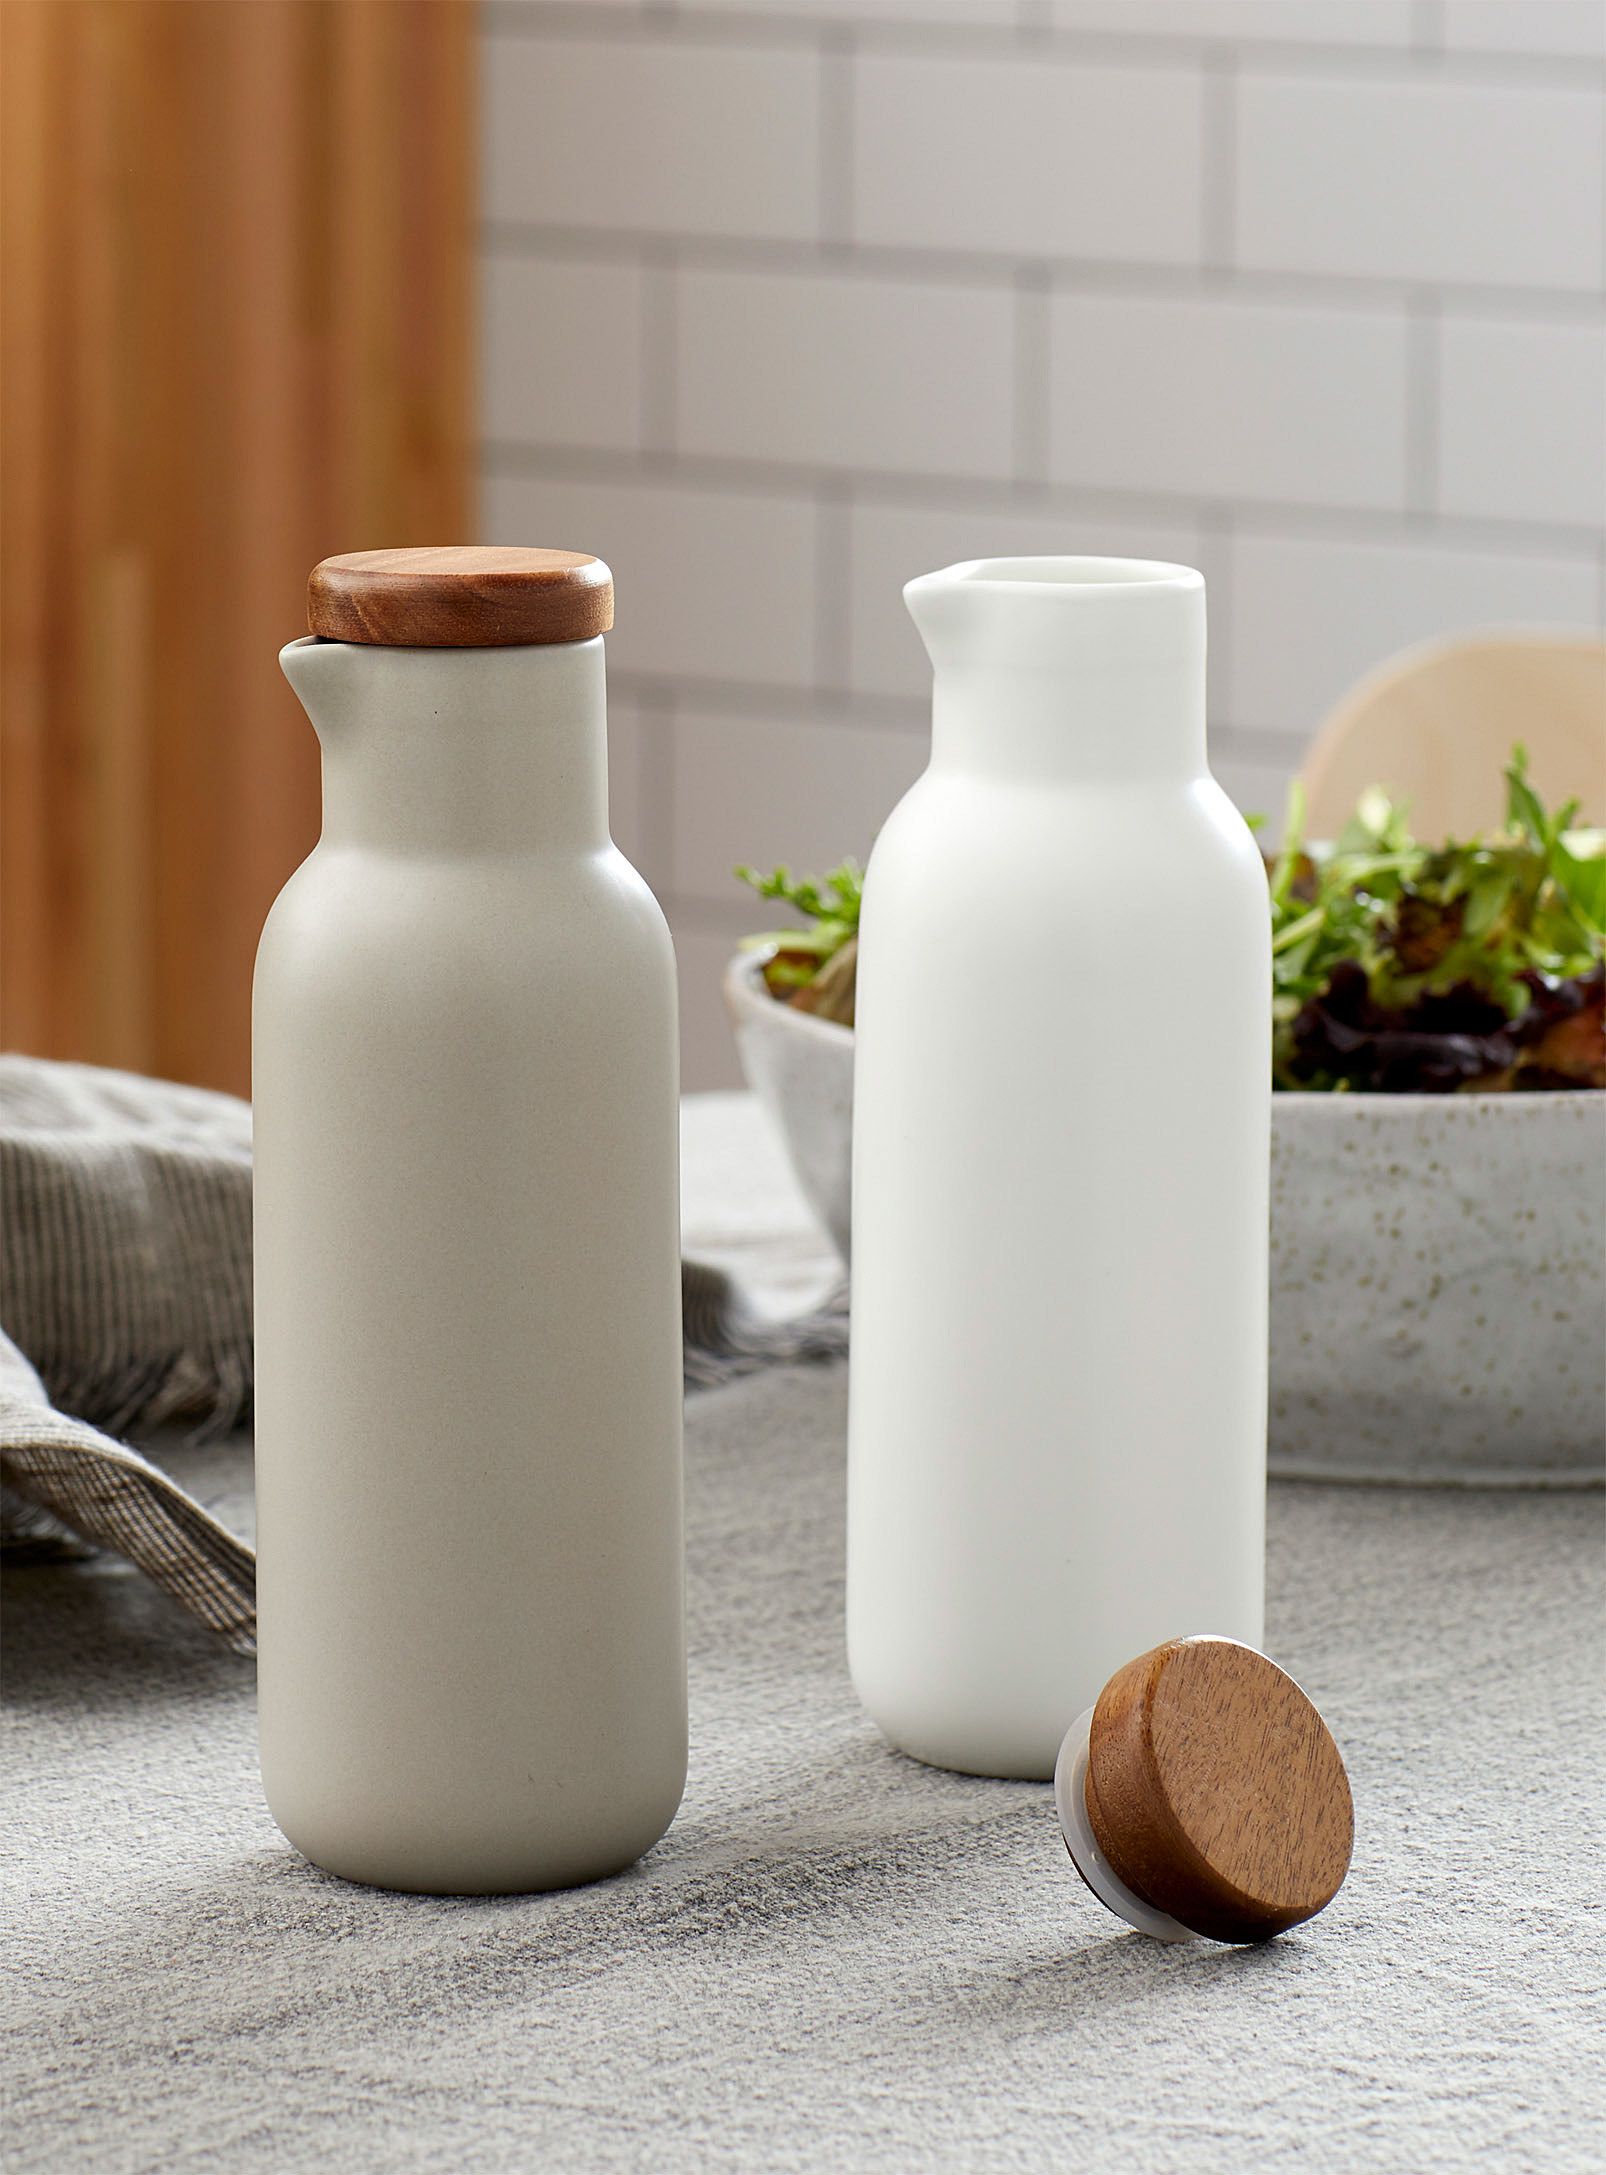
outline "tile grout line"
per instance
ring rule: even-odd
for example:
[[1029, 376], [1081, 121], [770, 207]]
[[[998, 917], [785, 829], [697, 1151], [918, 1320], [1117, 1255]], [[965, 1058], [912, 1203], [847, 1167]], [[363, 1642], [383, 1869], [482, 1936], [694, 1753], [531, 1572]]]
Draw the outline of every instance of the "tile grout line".
[[1442, 0], [1410, 0], [1410, 51], [1413, 58], [1439, 60], [1445, 57], [1445, 26]]
[[701, 678], [691, 673], [632, 672], [627, 668], [613, 671], [609, 680], [621, 700], [641, 704], [661, 701], [665, 687], [673, 687], [682, 714], [703, 714], [809, 725], [917, 733], [929, 727], [930, 697], [849, 689], [822, 690], [806, 685]]
[[1233, 47], [1222, 43], [1208, 48], [1201, 74], [1200, 269], [1212, 286], [1230, 280], [1235, 268], [1236, 236], [1238, 68]]
[[609, 771], [613, 768], [615, 713], [621, 707], [629, 707], [633, 727], [628, 768], [634, 815], [633, 833], [628, 844], [619, 838], [618, 813], [610, 775], [608, 792], [609, 806], [608, 823], [610, 837], [641, 874], [645, 874], [638, 864], [648, 858], [646, 732], [643, 725], [644, 713], [640, 705], [629, 700], [610, 677], [606, 686]]
[[[654, 248], [671, 248], [677, 263], [691, 267], [802, 277], [827, 269], [844, 276], [891, 286], [1012, 287], [1023, 260], [1018, 250], [954, 251], [924, 246], [867, 242], [831, 243], [801, 237], [751, 237], [688, 233], [667, 236], [638, 228], [579, 228], [490, 219], [481, 225], [478, 253], [482, 258], [607, 264], [637, 263]], [[1234, 263], [1226, 274], [1194, 263], [1064, 257], [1045, 252], [1031, 257], [1058, 291], [1146, 298], [1257, 303], [1285, 307], [1375, 312], [1406, 307], [1424, 282], [1403, 277], [1260, 268]], [[1595, 288], [1527, 288], [1440, 279], [1432, 283], [1444, 314], [1501, 315], [1518, 322], [1600, 323], [1604, 296]]]
[[1214, 685], [1214, 700], [1209, 702], [1209, 731], [1216, 737], [1233, 731], [1235, 639], [1232, 553], [1234, 526], [1231, 508], [1219, 502], [1201, 507], [1198, 520], [1199, 547], [1207, 584], [1207, 668]]
[[852, 562], [851, 486], [842, 478], [823, 478], [816, 484], [814, 557], [815, 599], [814, 682], [816, 692], [845, 688], [849, 685], [851, 648]]
[[[851, 497], [853, 506], [868, 511], [1045, 512], [1071, 518], [1196, 525], [1202, 505], [1215, 503], [1202, 495], [1085, 484], [1064, 477], [1026, 489], [1010, 476], [875, 470], [765, 461], [732, 455], [694, 454], [643, 456], [613, 448], [487, 441], [479, 445], [480, 477], [678, 490], [736, 498], [777, 497], [810, 504], [824, 485]], [[1322, 499], [1278, 500], [1235, 498], [1220, 502], [1230, 509], [1236, 533], [1262, 538], [1359, 546], [1428, 545], [1445, 550], [1594, 559], [1603, 532], [1595, 525], [1437, 511], [1425, 517], [1394, 505], [1342, 506]]]
[[1017, 270], [1014, 288], [1012, 398], [1012, 480], [1029, 489], [1046, 490], [1050, 480], [1052, 425], [1052, 332], [1050, 286], [1046, 267], [1036, 262], [1022, 264]]
[[[1448, 83], [1570, 86], [1606, 81], [1606, 66], [1592, 56], [1539, 51], [1450, 50], [1443, 40], [1437, 0], [1412, 0], [1423, 12], [1403, 43], [1370, 43], [1249, 37], [1238, 40], [1240, 64], [1253, 72], [1360, 83], [1421, 81], [1424, 60]], [[990, 22], [864, 20], [855, 25], [860, 50], [890, 57], [949, 58], [960, 64], [980, 57], [1019, 58], [1024, 45], [1034, 56], [1055, 65], [1170, 70], [1197, 68], [1215, 37], [1209, 32], [1162, 32], [1060, 27], [1029, 0], [1020, 0], [1015, 14]], [[556, 41], [580, 38], [599, 45], [666, 44], [686, 50], [807, 53], [817, 50], [822, 26], [819, 15], [759, 9], [744, 14], [728, 8], [604, 8], [586, 0], [483, 0], [484, 36]]]
[[640, 430], [644, 455], [668, 465], [677, 452], [679, 271], [673, 242], [644, 245], [639, 274], [641, 285], [641, 347]]
[[821, 36], [819, 49], [818, 136], [818, 217], [820, 241], [833, 254], [851, 248], [854, 239], [856, 187], [855, 156], [855, 101], [856, 79], [855, 42], [851, 28], [830, 25]]
[[[839, 691], [827, 701], [807, 688], [736, 681], [710, 681], [684, 675], [624, 672], [611, 675], [617, 700], [632, 705], [640, 717], [657, 722], [672, 711], [674, 719], [696, 715], [789, 725], [805, 729], [894, 733], [918, 740], [930, 726], [930, 695]], [[1212, 751], [1223, 760], [1274, 765], [1296, 761], [1309, 735], [1289, 728], [1237, 724], [1220, 717], [1211, 723]], [[650, 854], [668, 871], [669, 853], [649, 836], [643, 840], [644, 859]], [[662, 800], [666, 785], [672, 786], [672, 764], [642, 782], [657, 786]], [[662, 753], [644, 734], [642, 748]]]
[[1403, 458], [1406, 517], [1413, 525], [1433, 523], [1438, 514], [1441, 365], [1440, 323], [1437, 296], [1425, 287], [1413, 299], [1406, 316], [1406, 359], [1405, 440]]
[[[638, 723], [638, 791], [640, 798], [640, 831], [643, 866], [640, 872], [654, 893], [661, 897], [670, 890], [674, 866], [674, 798], [676, 778], [676, 730], [677, 692], [673, 681], [655, 677], [643, 682], [635, 698]], [[615, 674], [623, 693], [632, 686], [629, 675]]]

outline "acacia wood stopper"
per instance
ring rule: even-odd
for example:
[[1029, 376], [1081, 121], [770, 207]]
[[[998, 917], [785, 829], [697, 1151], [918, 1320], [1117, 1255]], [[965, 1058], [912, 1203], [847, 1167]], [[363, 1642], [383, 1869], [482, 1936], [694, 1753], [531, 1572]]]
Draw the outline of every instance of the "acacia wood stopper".
[[1198, 1637], [1167, 1642], [1116, 1671], [1097, 1700], [1090, 1724], [1085, 1799], [1093, 1835], [1110, 1868], [1136, 1896], [1193, 1931], [1223, 1942], [1260, 1941], [1315, 1915], [1335, 1896], [1347, 1872], [1353, 1844], [1353, 1805], [1342, 1757], [1321, 1716], [1294, 1680], [1261, 1653], [1223, 1637]]
[[308, 585], [308, 629], [315, 636], [344, 642], [411, 647], [486, 647], [581, 642], [606, 632], [613, 624], [613, 585], [609, 567], [591, 554], [500, 545], [357, 551], [326, 559], [313, 569]]

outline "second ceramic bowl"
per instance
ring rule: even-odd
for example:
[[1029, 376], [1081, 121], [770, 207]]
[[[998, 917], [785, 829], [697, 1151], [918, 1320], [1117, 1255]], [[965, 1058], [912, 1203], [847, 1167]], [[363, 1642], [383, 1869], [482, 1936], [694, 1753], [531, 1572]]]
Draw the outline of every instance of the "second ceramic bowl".
[[[1606, 1092], [1522, 1095], [1276, 1095], [1272, 1098], [1270, 1470], [1289, 1477], [1495, 1485], [1598, 1485], [1606, 1469]], [[746, 1077], [780, 1129], [802, 1191], [846, 1261], [850, 1257], [853, 1031], [774, 1001], [763, 983], [763, 953], [741, 953], [727, 969], [724, 988]]]

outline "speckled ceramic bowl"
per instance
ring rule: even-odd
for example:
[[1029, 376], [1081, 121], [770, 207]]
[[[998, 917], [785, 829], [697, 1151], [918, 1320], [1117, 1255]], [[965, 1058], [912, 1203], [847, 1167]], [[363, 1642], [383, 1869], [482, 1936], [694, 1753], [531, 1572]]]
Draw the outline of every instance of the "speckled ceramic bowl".
[[726, 970], [724, 990], [744, 1074], [781, 1133], [800, 1188], [846, 1263], [850, 1259], [851, 1147], [854, 1036], [850, 1029], [774, 1001], [763, 980], [764, 951], [739, 953]]
[[[1584, 1092], [1517, 1096], [1277, 1095], [1272, 1102], [1270, 1470], [1291, 1477], [1498, 1485], [1595, 1485], [1606, 1477], [1606, 1093]], [[802, 1189], [844, 1257], [849, 1255], [853, 1033], [774, 1002], [763, 987], [760, 955], [733, 960], [724, 984], [745, 1074], [781, 1129]]]

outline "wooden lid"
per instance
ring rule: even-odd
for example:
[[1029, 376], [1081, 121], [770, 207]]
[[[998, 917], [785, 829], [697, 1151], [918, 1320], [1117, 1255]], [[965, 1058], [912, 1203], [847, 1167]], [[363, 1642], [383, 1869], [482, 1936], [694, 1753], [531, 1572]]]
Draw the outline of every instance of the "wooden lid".
[[1353, 1806], [1342, 1758], [1322, 1718], [1296, 1683], [1266, 1657], [1232, 1640], [1203, 1637], [1168, 1642], [1125, 1666], [1105, 1686], [1092, 1715], [1085, 1797], [1088, 1816], [1100, 1849], [1119, 1878], [1140, 1897], [1194, 1931], [1222, 1941], [1259, 1941], [1315, 1915], [1336, 1895], [1348, 1869], [1353, 1841]]
[[308, 629], [315, 636], [344, 642], [413, 647], [483, 647], [580, 642], [607, 632], [614, 620], [611, 570], [599, 559], [585, 553], [524, 547], [460, 546], [356, 552], [326, 559], [313, 570], [308, 582]]

